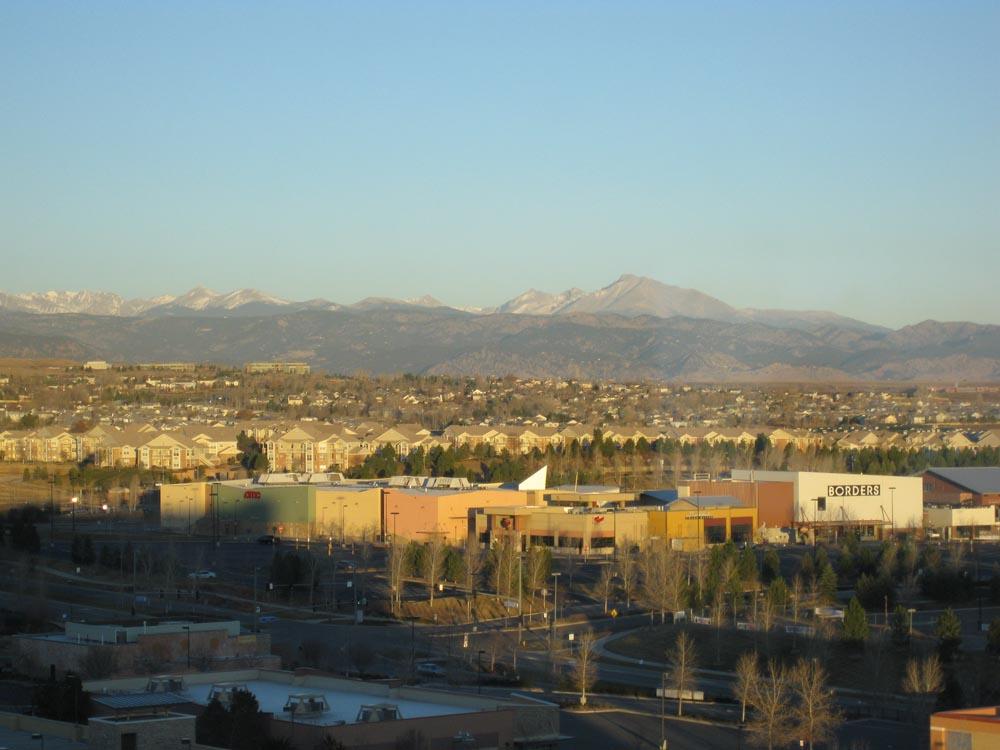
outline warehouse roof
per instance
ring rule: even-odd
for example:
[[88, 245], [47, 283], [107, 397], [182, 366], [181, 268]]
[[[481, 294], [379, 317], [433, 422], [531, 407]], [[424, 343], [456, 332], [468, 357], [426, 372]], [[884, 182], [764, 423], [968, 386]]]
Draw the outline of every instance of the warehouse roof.
[[981, 494], [1000, 493], [1000, 467], [958, 467], [954, 468], [933, 468], [926, 471], [971, 492]]
[[169, 706], [190, 702], [192, 698], [177, 692], [143, 692], [139, 693], [125, 693], [105, 695], [92, 695], [91, 700], [96, 703], [112, 709], [136, 709]]

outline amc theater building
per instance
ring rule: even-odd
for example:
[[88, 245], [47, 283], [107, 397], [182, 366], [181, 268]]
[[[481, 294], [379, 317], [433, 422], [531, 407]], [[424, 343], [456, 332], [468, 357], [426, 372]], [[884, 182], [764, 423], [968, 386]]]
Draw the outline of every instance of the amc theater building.
[[[923, 483], [920, 477], [836, 473], [733, 470], [733, 482], [751, 482], [751, 492], [755, 483], [768, 485], [768, 492], [754, 492], [761, 517], [773, 517], [771, 497], [781, 497], [788, 527], [795, 531], [799, 539], [836, 538], [846, 533], [858, 534], [863, 538], [875, 539], [905, 533], [912, 533], [923, 527]], [[782, 492], [774, 492], [773, 487], [782, 485], [786, 489]], [[785, 500], [790, 495], [791, 503]]]

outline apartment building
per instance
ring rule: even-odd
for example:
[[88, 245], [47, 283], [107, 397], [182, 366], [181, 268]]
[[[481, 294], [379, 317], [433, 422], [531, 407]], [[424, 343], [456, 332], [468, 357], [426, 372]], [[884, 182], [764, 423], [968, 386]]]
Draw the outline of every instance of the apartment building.
[[277, 432], [267, 439], [264, 445], [271, 472], [321, 472], [346, 469], [350, 466], [362, 463], [372, 450], [371, 444], [344, 426], [319, 423], [300, 423], [286, 430]]

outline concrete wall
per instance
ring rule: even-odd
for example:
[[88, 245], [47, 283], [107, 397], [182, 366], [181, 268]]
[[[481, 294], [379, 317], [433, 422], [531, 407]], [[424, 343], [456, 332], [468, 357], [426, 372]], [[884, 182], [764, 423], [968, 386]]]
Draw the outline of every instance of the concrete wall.
[[160, 522], [161, 528], [187, 532], [189, 523], [193, 525], [208, 513], [209, 505], [209, 484], [205, 482], [194, 482], [179, 484], [165, 484], [160, 487]]
[[996, 527], [996, 516], [994, 507], [947, 507], [945, 508], [926, 508], [925, 513], [926, 524], [928, 528], [942, 531], [945, 539], [950, 539], [954, 536], [969, 536], [972, 529], [977, 528], [976, 537], [981, 534], [984, 527], [991, 531]]
[[387, 488], [384, 492], [384, 513], [386, 533], [391, 536], [394, 530], [399, 537], [426, 542], [433, 534], [441, 534], [448, 544], [463, 544], [468, 533], [469, 509], [511, 505], [527, 505], [528, 493], [515, 490], [485, 489], [449, 492], [421, 491]]
[[136, 734], [136, 750], [160, 750], [166, 748], [181, 748], [181, 739], [189, 739], [193, 742], [195, 738], [195, 717], [190, 715], [169, 714], [125, 719], [106, 717], [90, 718], [90, 729], [89, 746], [95, 750], [120, 750], [122, 736], [126, 734]]
[[[57, 670], [74, 670], [87, 677], [86, 660], [91, 651], [100, 650], [107, 656], [115, 675], [146, 675], [165, 672], [185, 672], [188, 668], [188, 640], [186, 632], [141, 635], [136, 642], [111, 645], [82, 641], [78, 643], [68, 639], [57, 639], [26, 635], [15, 636], [12, 640], [13, 655], [21, 664], [33, 666], [39, 676], [48, 675], [50, 665], [56, 665]], [[191, 669], [230, 667], [274, 667], [280, 665], [280, 657], [270, 655], [270, 635], [266, 633], [248, 634], [231, 637], [223, 630], [192, 632], [190, 640]]]
[[[381, 538], [384, 531], [382, 527], [382, 488], [353, 489], [348, 487], [318, 487], [314, 495], [313, 526], [315, 535], [339, 538], [342, 532], [348, 540], [372, 540]], [[345, 528], [341, 529], [341, 522]]]
[[733, 525], [749, 525], [751, 536], [758, 526], [756, 511], [753, 507], [706, 507], [699, 511], [694, 505], [670, 510], [649, 510], [649, 535], [666, 539], [671, 546], [686, 551], [694, 551], [708, 547], [706, 528], [718, 522], [724, 541], [733, 540]]
[[35, 733], [40, 733], [44, 735], [75, 741], [87, 741], [89, 734], [88, 725], [76, 724], [20, 714], [7, 712], [0, 712], [0, 726], [10, 730]]
[[[921, 478], [880, 475], [866, 475], [842, 473], [759, 471], [733, 470], [733, 479], [749, 480], [752, 475], [761, 485], [758, 489], [758, 503], [763, 509], [764, 501], [761, 496], [765, 483], [791, 483], [794, 492], [793, 519], [794, 524], [844, 524], [868, 522], [888, 528], [891, 523], [899, 530], [920, 528], [923, 521], [923, 488]], [[826, 510], [821, 510], [816, 498], [826, 498]], [[762, 509], [761, 521], [766, 523]]]

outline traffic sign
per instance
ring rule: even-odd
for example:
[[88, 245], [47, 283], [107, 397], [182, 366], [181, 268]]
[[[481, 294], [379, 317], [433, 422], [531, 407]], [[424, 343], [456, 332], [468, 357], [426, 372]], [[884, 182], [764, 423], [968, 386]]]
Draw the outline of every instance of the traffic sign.
[[612, 618], [616, 618], [619, 614], [617, 609], [613, 607], [610, 611], [610, 614]]

